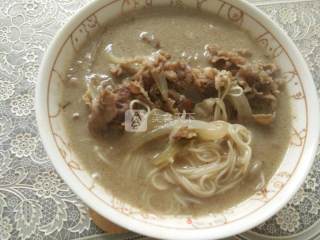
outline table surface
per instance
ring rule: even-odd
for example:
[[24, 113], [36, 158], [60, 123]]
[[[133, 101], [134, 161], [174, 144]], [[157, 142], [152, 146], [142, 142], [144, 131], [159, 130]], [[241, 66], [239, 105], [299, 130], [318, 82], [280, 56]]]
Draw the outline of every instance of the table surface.
[[[39, 66], [42, 57], [48, 45], [56, 32], [72, 14], [92, 0], [0, 0], [0, 7], [0, 236], [0, 240], [17, 239], [53, 239], [63, 240], [76, 239], [111, 239], [115, 240], [134, 239], [149, 239], [132, 233], [120, 234], [112, 234], [104, 233], [98, 229], [88, 216], [86, 208], [59, 177], [52, 166], [42, 146], [36, 126], [34, 107], [34, 91]], [[318, 152], [314, 166], [303, 186], [292, 201], [275, 216], [254, 230], [230, 239], [294, 239], [309, 240], [320, 239], [320, 158]], [[320, 83], [320, 0], [250, 0], [281, 25], [293, 39], [306, 59], [313, 74], [319, 93]]]

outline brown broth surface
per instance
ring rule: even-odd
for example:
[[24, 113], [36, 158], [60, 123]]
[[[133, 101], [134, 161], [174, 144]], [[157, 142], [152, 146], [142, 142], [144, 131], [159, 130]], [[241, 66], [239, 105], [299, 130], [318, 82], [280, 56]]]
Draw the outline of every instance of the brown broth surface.
[[[253, 53], [252, 61], [270, 62], [263, 53], [253, 41], [248, 34], [220, 18], [191, 10], [157, 8], [130, 14], [108, 24], [101, 34], [87, 43], [70, 64], [70, 69], [67, 75], [67, 79], [73, 79], [74, 84], [66, 84], [63, 90], [63, 103], [71, 102], [64, 112], [64, 122], [73, 150], [86, 170], [90, 173], [97, 175], [97, 182], [121, 200], [147, 211], [141, 198], [144, 191], [149, 185], [143, 177], [134, 180], [126, 176], [120, 169], [124, 156], [129, 150], [126, 146], [126, 135], [122, 136], [110, 132], [108, 136], [102, 139], [95, 138], [90, 135], [87, 126], [88, 109], [82, 100], [82, 96], [86, 90], [86, 82], [93, 76], [102, 79], [106, 79], [108, 75], [108, 63], [105, 57], [104, 49], [109, 44], [113, 44], [113, 51], [116, 56], [127, 57], [149, 55], [156, 50], [138, 39], [141, 32], [151, 32], [159, 39], [163, 50], [170, 53], [176, 58], [180, 58], [182, 54], [199, 58], [193, 61], [193, 65], [207, 65], [203, 54], [205, 44], [216, 44], [227, 50], [243, 48], [248, 49]], [[259, 160], [263, 162], [263, 170], [267, 181], [271, 178], [281, 162], [288, 146], [291, 124], [289, 100], [285, 90], [279, 95], [279, 104], [275, 122], [270, 126], [245, 125], [253, 132], [253, 141], [252, 145], [253, 153], [252, 161]], [[207, 199], [200, 205], [195, 205], [183, 211], [184, 214], [198, 215], [222, 211], [244, 200], [253, 194], [258, 183], [258, 179], [247, 179], [230, 191], [220, 196]], [[166, 192], [156, 192], [156, 207], [158, 211], [164, 212], [169, 196]], [[145, 158], [156, 149], [159, 142], [145, 148], [140, 158]], [[111, 164], [106, 164], [93, 150], [98, 147]], [[76, 121], [72, 117], [74, 113], [79, 113], [80, 117]]]

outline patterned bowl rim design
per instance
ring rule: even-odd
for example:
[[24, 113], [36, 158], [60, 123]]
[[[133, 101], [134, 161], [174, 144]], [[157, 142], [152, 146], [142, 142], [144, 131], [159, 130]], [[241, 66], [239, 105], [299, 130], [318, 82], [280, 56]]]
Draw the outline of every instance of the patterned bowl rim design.
[[[319, 115], [317, 97], [315, 87], [312, 80], [312, 77], [303, 58], [293, 43], [279, 27], [274, 23], [263, 13], [255, 7], [246, 2], [237, 0], [213, 0], [221, 3], [221, 10], [225, 4], [230, 5], [263, 27], [267, 34], [270, 33], [284, 51], [289, 59], [300, 82], [304, 98], [306, 114], [306, 130], [300, 155], [299, 160], [293, 171], [288, 178], [287, 182], [273, 197], [269, 199], [260, 207], [240, 218], [232, 221], [227, 221], [221, 225], [199, 228], [191, 228], [165, 227], [148, 222], [132, 218], [130, 215], [119, 211], [91, 191], [81, 180], [73, 170], [78, 168], [66, 162], [56, 142], [57, 135], [53, 132], [51, 121], [51, 116], [49, 116], [49, 105], [50, 85], [55, 65], [63, 48], [76, 29], [87, 19], [103, 9], [110, 6], [115, 3], [122, 1], [122, 4], [131, 0], [114, 0], [112, 1], [95, 1], [90, 4], [78, 12], [63, 28], [55, 38], [42, 62], [39, 75], [39, 79], [36, 90], [36, 108], [37, 120], [41, 137], [47, 152], [58, 172], [77, 195], [91, 208], [103, 216], [116, 223], [130, 230], [144, 234], [152, 237], [172, 239], [195, 239], [220, 238], [230, 236], [250, 229], [261, 223], [269, 218], [282, 208], [290, 199], [299, 188], [311, 167], [316, 150], [317, 144], [319, 137]], [[207, 0], [196, 0], [197, 6]], [[152, 0], [146, 0], [146, 4], [152, 4]], [[318, 111], [307, 111], [311, 107]], [[301, 158], [306, 163], [301, 165]], [[307, 89], [308, 95], [305, 94], [305, 88]], [[232, 21], [233, 15], [229, 15]], [[299, 165], [299, 172], [296, 170]], [[234, 20], [238, 21], [238, 17]]]

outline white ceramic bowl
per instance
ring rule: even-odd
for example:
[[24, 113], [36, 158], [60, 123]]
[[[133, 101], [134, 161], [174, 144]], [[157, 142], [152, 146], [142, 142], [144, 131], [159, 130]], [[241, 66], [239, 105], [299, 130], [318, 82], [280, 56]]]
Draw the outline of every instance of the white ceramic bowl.
[[[53, 41], [42, 63], [36, 93], [36, 110], [38, 124], [43, 143], [57, 171], [74, 192], [91, 208], [101, 215], [119, 225], [136, 232], [152, 237], [170, 239], [214, 239], [226, 237], [246, 231], [267, 220], [284, 206], [300, 187], [312, 165], [318, 141], [319, 129], [319, 113], [317, 96], [312, 77], [303, 58], [290, 38], [273, 22], [263, 13], [255, 7], [242, 0], [99, 0], [92, 3], [80, 11], [62, 28]], [[225, 18], [250, 32], [253, 37], [281, 67], [287, 81], [293, 114], [293, 122], [291, 142], [286, 154], [280, 166], [268, 184], [265, 192], [259, 192], [247, 200], [220, 214], [214, 214], [196, 218], [186, 216], [166, 217], [143, 213], [138, 210], [116, 199], [94, 183], [89, 174], [84, 170], [72, 151], [61, 120], [60, 91], [63, 78], [68, 62], [81, 45], [85, 41], [102, 25], [124, 12], [143, 7], [148, 8], [157, 5], [168, 5], [178, 7], [184, 5], [206, 10]]]

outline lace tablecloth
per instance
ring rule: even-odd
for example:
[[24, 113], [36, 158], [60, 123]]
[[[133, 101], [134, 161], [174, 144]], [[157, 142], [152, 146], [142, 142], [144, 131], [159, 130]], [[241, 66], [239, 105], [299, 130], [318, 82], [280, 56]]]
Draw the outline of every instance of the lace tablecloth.
[[[88, 216], [86, 208], [59, 177], [53, 168], [42, 146], [37, 130], [34, 108], [34, 90], [40, 61], [48, 45], [56, 32], [71, 15], [92, 0], [0, 0], [0, 7], [0, 236], [0, 240], [23, 239], [49, 240], [84, 239], [148, 239], [131, 233], [117, 235], [104, 233], [95, 226]], [[275, 216], [254, 230], [233, 238], [237, 239], [299, 239], [303, 240], [320, 239], [320, 158], [318, 153], [314, 166], [305, 183], [293, 200]], [[320, 0], [250, 0], [281, 25], [295, 41], [306, 59], [312, 72], [318, 88], [320, 88]]]

